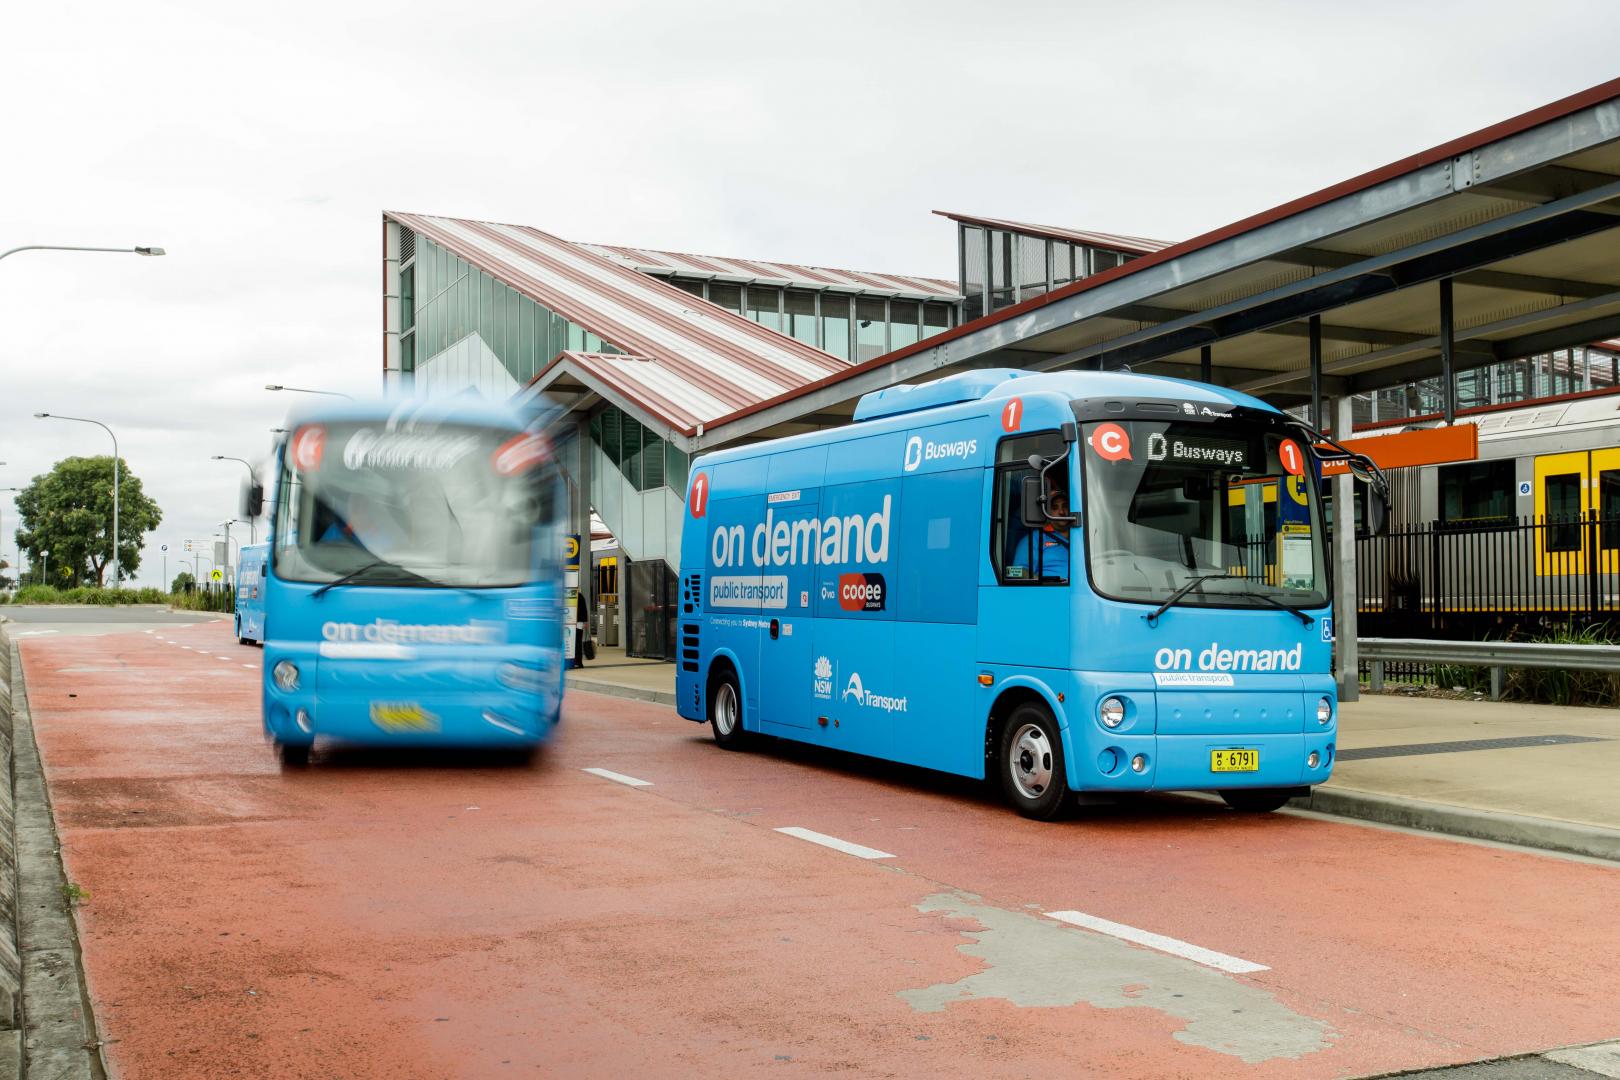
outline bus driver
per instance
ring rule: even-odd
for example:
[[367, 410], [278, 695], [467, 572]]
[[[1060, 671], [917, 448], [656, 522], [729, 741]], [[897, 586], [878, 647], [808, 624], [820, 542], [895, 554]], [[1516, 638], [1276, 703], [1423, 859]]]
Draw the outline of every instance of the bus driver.
[[1069, 578], [1070, 558], [1069, 512], [1066, 492], [1059, 488], [1051, 491], [1046, 498], [1047, 515], [1051, 519], [1040, 531], [1026, 534], [1021, 544], [1020, 561], [1029, 568], [1031, 576], [1037, 576], [1042, 580], [1066, 582]]

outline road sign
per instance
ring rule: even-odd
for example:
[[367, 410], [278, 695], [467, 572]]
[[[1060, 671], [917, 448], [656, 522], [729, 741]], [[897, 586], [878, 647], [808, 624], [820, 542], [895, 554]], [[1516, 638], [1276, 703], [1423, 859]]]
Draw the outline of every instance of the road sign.
[[169, 550], [169, 546], [166, 544], [160, 544], [160, 552], [165, 553]]
[[[1389, 435], [1376, 435], [1344, 440], [1342, 444], [1346, 449], [1367, 455], [1382, 469], [1475, 460], [1478, 456], [1478, 429], [1473, 423], [1466, 423], [1443, 428], [1421, 429]], [[1349, 471], [1344, 461], [1323, 462], [1322, 476], [1341, 475]]]
[[564, 551], [564, 571], [578, 571], [580, 567], [580, 561], [581, 539], [579, 534], [569, 534], [565, 536]]
[[216, 567], [210, 571], [210, 577], [212, 581], [219, 582], [223, 581], [224, 577], [223, 571]]

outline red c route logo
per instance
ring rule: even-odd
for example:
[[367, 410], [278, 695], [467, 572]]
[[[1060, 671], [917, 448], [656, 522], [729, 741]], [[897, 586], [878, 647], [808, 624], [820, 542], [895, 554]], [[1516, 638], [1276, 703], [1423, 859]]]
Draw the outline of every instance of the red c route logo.
[[706, 505], [709, 488], [709, 479], [706, 473], [700, 472], [693, 480], [688, 502], [689, 509], [692, 517], [697, 518], [702, 518], [706, 511]]
[[1113, 423], [1105, 423], [1098, 426], [1088, 440], [1094, 452], [1104, 460], [1112, 462], [1122, 459], [1132, 460], [1128, 434], [1120, 425]]
[[1023, 405], [1020, 397], [1010, 398], [1001, 413], [1001, 422], [1005, 432], [1016, 432], [1020, 429], [1023, 416]]

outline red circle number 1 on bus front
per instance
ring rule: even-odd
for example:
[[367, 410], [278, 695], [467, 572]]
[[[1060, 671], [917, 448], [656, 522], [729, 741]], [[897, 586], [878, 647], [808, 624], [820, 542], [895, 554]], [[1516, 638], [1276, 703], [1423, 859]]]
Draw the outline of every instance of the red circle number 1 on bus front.
[[1278, 445], [1278, 455], [1282, 465], [1288, 474], [1295, 476], [1304, 476], [1304, 460], [1303, 453], [1298, 443], [1290, 439], [1285, 439]]
[[1001, 413], [1002, 426], [1007, 433], [1020, 431], [1023, 414], [1023, 406], [1021, 398], [1014, 397], [1008, 400]]
[[694, 518], [701, 518], [705, 514], [709, 482], [708, 473], [700, 472], [693, 480], [688, 504], [691, 514]]

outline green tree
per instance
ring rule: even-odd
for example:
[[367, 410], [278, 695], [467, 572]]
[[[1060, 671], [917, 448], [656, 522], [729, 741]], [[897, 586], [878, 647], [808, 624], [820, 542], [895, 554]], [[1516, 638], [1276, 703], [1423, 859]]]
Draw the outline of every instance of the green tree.
[[[66, 457], [47, 474], [37, 476], [17, 494], [15, 502], [22, 525], [15, 534], [19, 548], [29, 553], [31, 560], [41, 560], [39, 552], [48, 550], [53, 585], [103, 584], [112, 557], [113, 465], [112, 456]], [[121, 460], [119, 478], [119, 559], [122, 576], [128, 580], [138, 569], [143, 538], [163, 520], [157, 504], [144, 494], [141, 482]]]
[[182, 571], [174, 577], [170, 590], [173, 593], [180, 593], [192, 587], [195, 583], [195, 579], [190, 571]]

